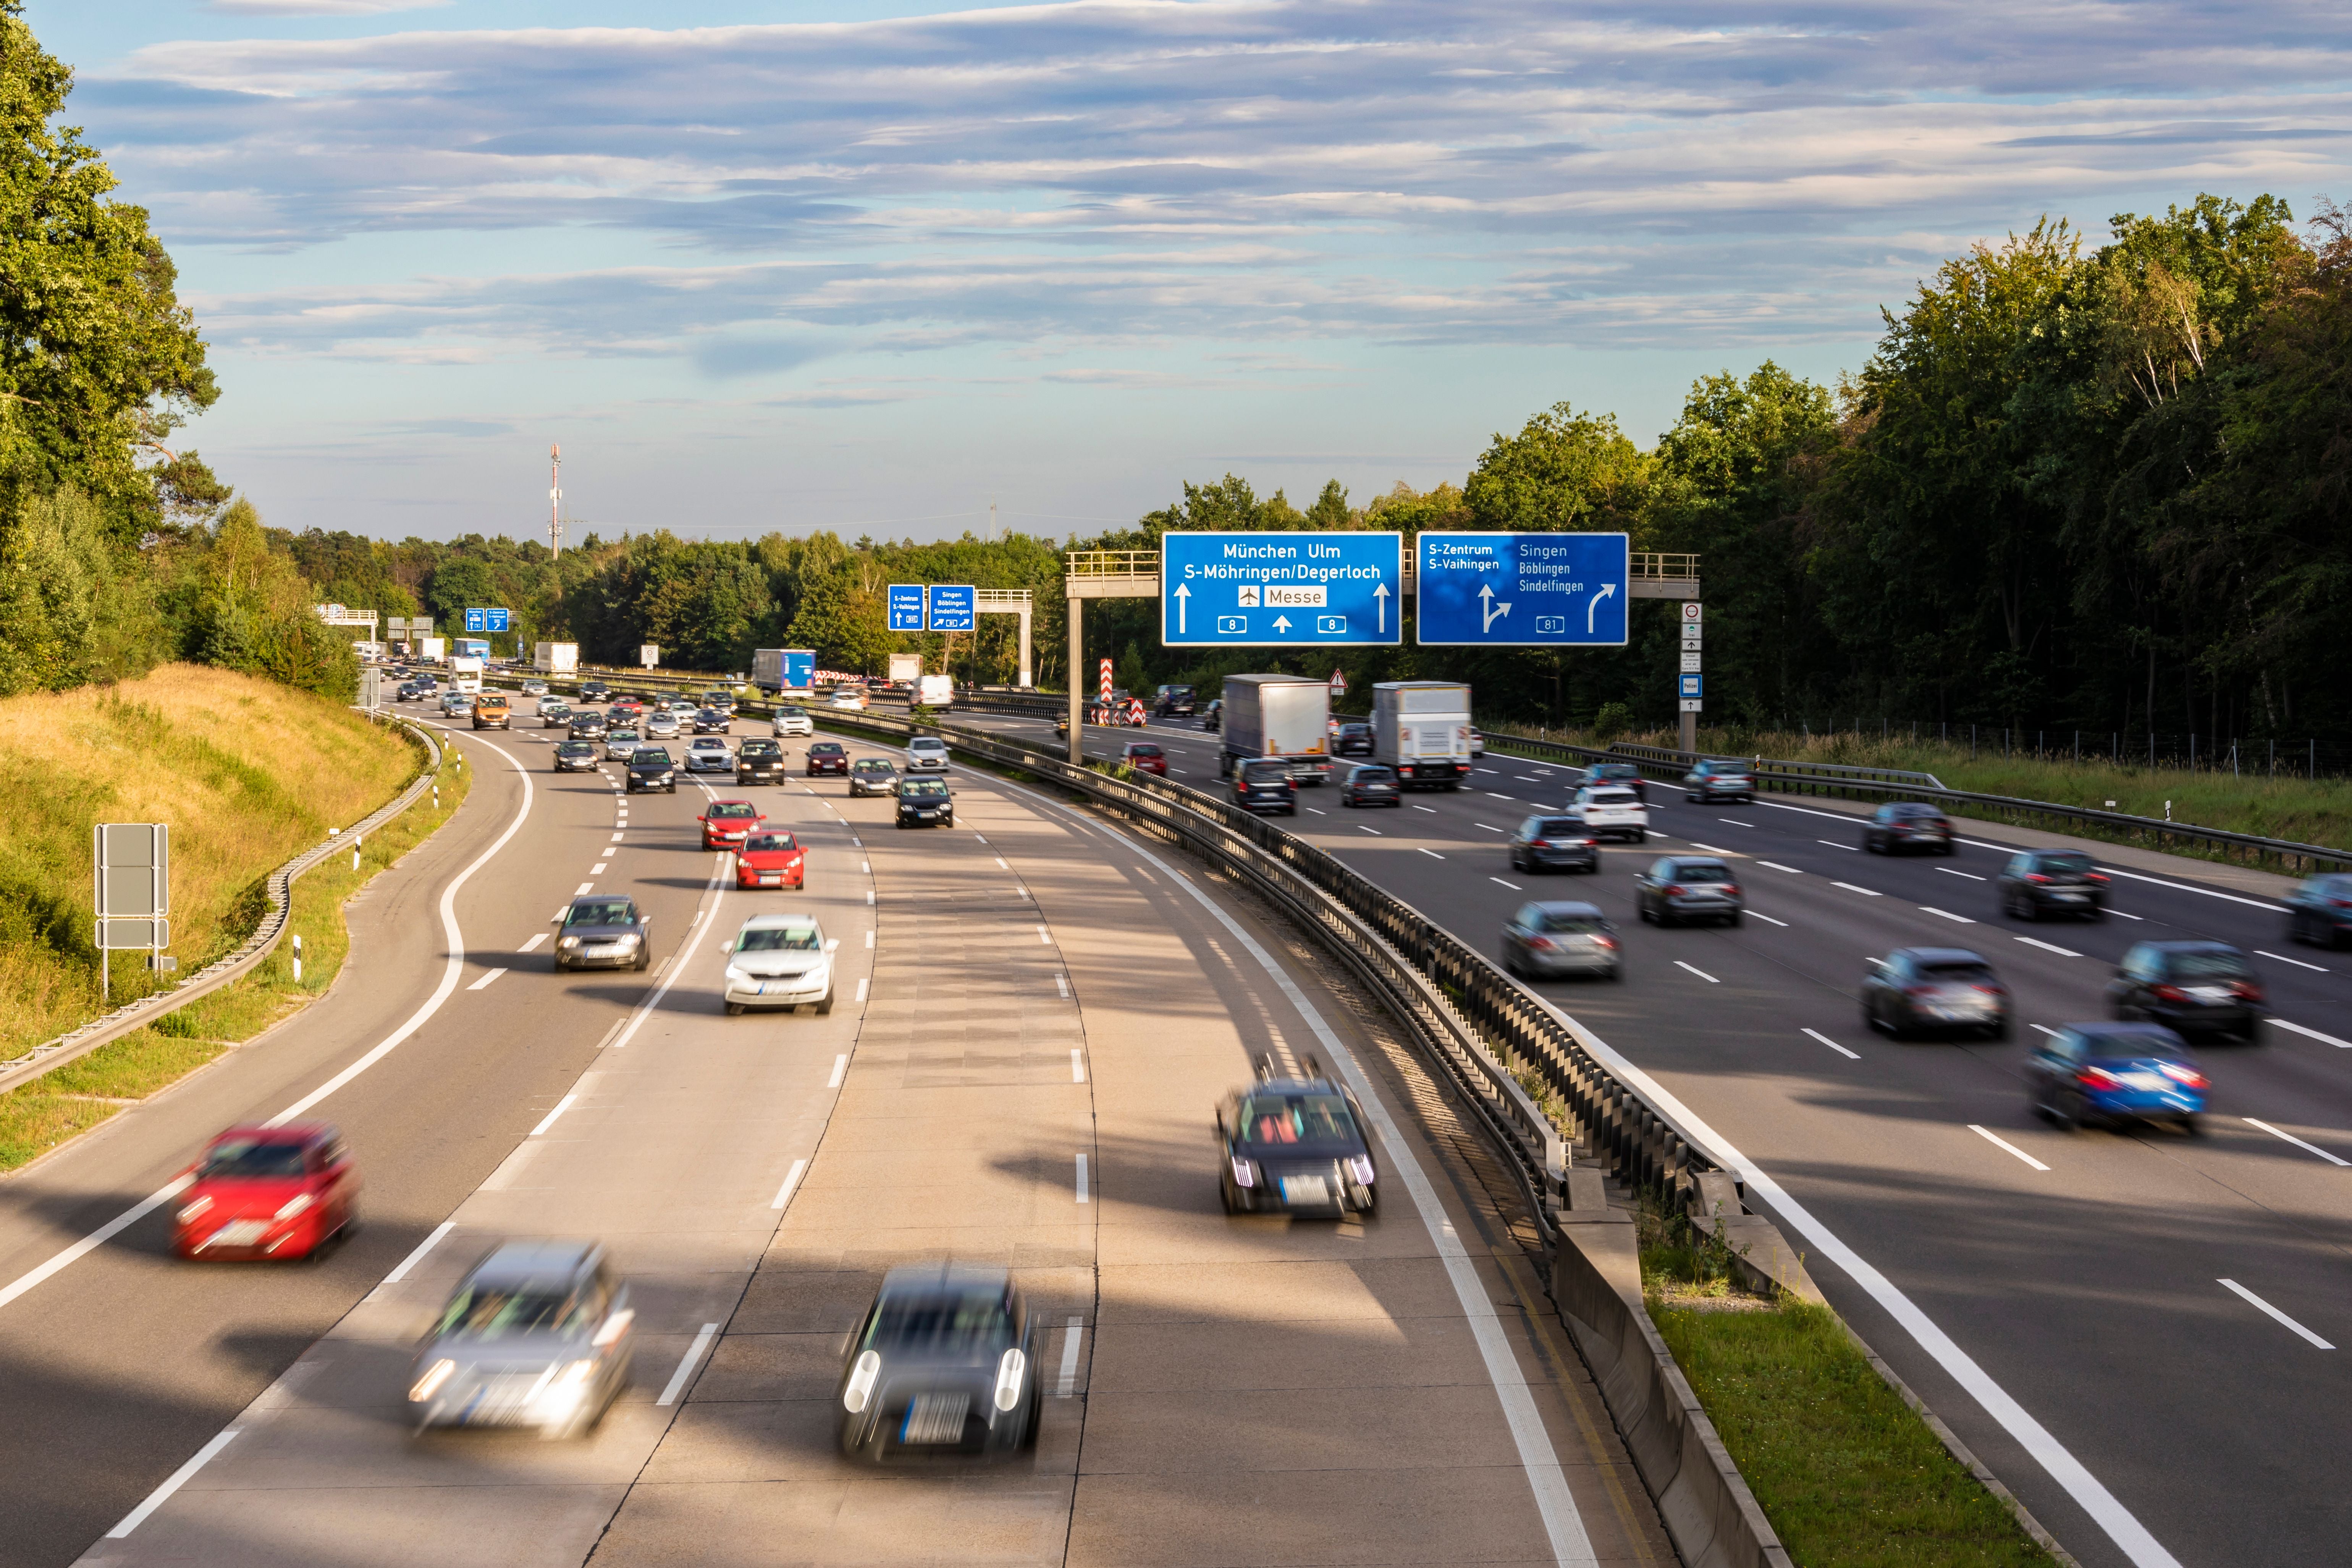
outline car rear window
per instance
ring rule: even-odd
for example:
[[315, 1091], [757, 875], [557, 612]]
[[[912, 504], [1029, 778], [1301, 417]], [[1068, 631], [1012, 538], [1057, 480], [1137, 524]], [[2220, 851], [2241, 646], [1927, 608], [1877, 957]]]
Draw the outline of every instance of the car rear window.
[[1589, 793], [1589, 804], [1602, 805], [1621, 805], [1635, 802], [1637, 798], [1632, 791], [1621, 788], [1594, 789]]
[[1687, 883], [1708, 883], [1727, 882], [1732, 879], [1728, 868], [1721, 865], [1706, 863], [1679, 863], [1675, 871], [1675, 879]]
[[1922, 805], [1898, 805], [1889, 808], [1892, 818], [1906, 820], [1932, 820], [1940, 818], [1941, 813], [1932, 806]]
[[737, 952], [815, 951], [822, 945], [818, 929], [813, 926], [776, 926], [748, 929], [740, 933], [737, 944]]
[[763, 833], [752, 835], [744, 845], [745, 853], [754, 853], [766, 851], [789, 852], [797, 847], [794, 837], [789, 833]]
[[1538, 819], [1534, 826], [1538, 836], [1574, 836], [1580, 833], [1584, 825], [1576, 818], [1564, 816]]
[[629, 924], [632, 921], [632, 907], [625, 899], [574, 903], [567, 912], [565, 923], [569, 925], [593, 926], [614, 926]]
[[207, 1152], [199, 1177], [206, 1179], [245, 1179], [300, 1176], [304, 1170], [304, 1145], [299, 1142], [239, 1140], [218, 1142]]
[[1992, 981], [1994, 976], [1990, 967], [1980, 963], [1918, 963], [1917, 972], [1924, 979], [1939, 983], [1969, 984]]
[[2084, 1054], [2088, 1059], [2111, 1061], [2117, 1060], [2146, 1059], [2183, 1062], [2189, 1060], [2187, 1052], [2162, 1035], [2133, 1033], [2119, 1035], [2084, 1037]]
[[1345, 1099], [1334, 1094], [1259, 1094], [1252, 1096], [1243, 1106], [1240, 1117], [1240, 1135], [1244, 1142], [1259, 1144], [1282, 1145], [1356, 1141], [1358, 1131]]
[[1607, 921], [1600, 916], [1551, 911], [1539, 914], [1535, 928], [1547, 932], [1598, 933], [1609, 929]]
[[1383, 783], [1391, 781], [1395, 776], [1391, 769], [1384, 766], [1367, 766], [1358, 768], [1351, 776], [1357, 783]]
[[2168, 961], [2168, 972], [2175, 978], [2189, 980], [2233, 979], [2247, 976], [2252, 972], [2243, 956], [2233, 952], [2210, 950], [2171, 953]]
[[2093, 862], [2087, 855], [2074, 852], [2042, 853], [2038, 858], [2037, 865], [2040, 869], [2081, 874], [2093, 870]]
[[1162, 755], [1161, 748], [1155, 744], [1132, 744], [1128, 749], [1129, 754], [1136, 756], [1145, 756], [1155, 757]]
[[1286, 781], [1289, 775], [1289, 764], [1277, 761], [1254, 761], [1244, 764], [1243, 776], [1249, 784]]

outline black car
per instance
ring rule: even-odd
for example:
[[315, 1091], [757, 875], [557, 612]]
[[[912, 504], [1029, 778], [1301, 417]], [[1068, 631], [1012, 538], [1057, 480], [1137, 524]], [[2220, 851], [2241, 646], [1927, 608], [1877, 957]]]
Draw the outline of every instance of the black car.
[[2288, 941], [2317, 945], [2334, 950], [2352, 929], [2352, 875], [2328, 874], [2307, 878], [2284, 900], [2289, 910]]
[[784, 776], [785, 763], [782, 750], [774, 740], [752, 738], [747, 740], [737, 748], [735, 755], [736, 776], [739, 784], [780, 784]]
[[553, 961], [557, 971], [599, 967], [646, 970], [649, 964], [650, 921], [627, 896], [592, 894], [575, 896], [560, 920]]
[[1261, 1081], [1226, 1097], [1216, 1116], [1221, 1152], [1220, 1189], [1226, 1212], [1302, 1212], [1343, 1216], [1350, 1213], [1375, 1214], [1378, 1206], [1377, 1168], [1362, 1129], [1362, 1115], [1351, 1093], [1325, 1076], [1318, 1062], [1309, 1055], [1298, 1079], [1275, 1077], [1271, 1062], [1263, 1063]]
[[1369, 756], [1374, 753], [1374, 738], [1371, 726], [1363, 722], [1351, 721], [1340, 723], [1333, 737], [1333, 753], [1339, 756], [1357, 755]]
[[1295, 816], [1297, 813], [1297, 785], [1287, 763], [1278, 758], [1257, 758], [1243, 761], [1233, 770], [1234, 804], [1252, 812], [1271, 811]]
[[1985, 959], [1967, 949], [1897, 948], [1882, 959], [1870, 960], [1861, 990], [1861, 1007], [1864, 1026], [1897, 1037], [1927, 1031], [1977, 1031], [1997, 1040], [2009, 1038], [2011, 1031], [2010, 996]]
[[897, 788], [896, 825], [901, 828], [916, 826], [954, 826], [954, 810], [947, 781], [935, 777], [910, 777], [900, 780]]
[[2088, 854], [2069, 850], [2042, 850], [2020, 853], [2005, 864], [1996, 881], [2002, 910], [2022, 920], [2040, 921], [2045, 914], [2062, 913], [2090, 920], [2103, 919], [2109, 878], [2095, 869]]
[[1739, 760], [1701, 759], [1683, 779], [1685, 801], [1706, 803], [1721, 799], [1752, 803], [1755, 796], [1753, 778], [1749, 763]]
[[1718, 919], [1736, 928], [1743, 923], [1744, 895], [1727, 864], [1713, 857], [1684, 856], [1662, 858], [1636, 876], [1634, 884], [1638, 916], [1663, 926], [1703, 919]]
[[578, 689], [578, 697], [582, 702], [603, 701], [611, 697], [612, 689], [608, 684], [601, 680], [591, 680], [582, 684]]
[[1402, 804], [1401, 788], [1394, 770], [1381, 763], [1363, 763], [1351, 766], [1341, 779], [1339, 804], [1349, 806], [1384, 805], [1402, 808]]
[[580, 712], [574, 714], [569, 721], [567, 732], [572, 741], [598, 741], [603, 739], [608, 731], [608, 722], [601, 713]]
[[1631, 789], [1643, 804], [1647, 803], [1646, 782], [1637, 767], [1630, 763], [1598, 763], [1585, 769], [1580, 785], [1614, 785]]
[[813, 742], [807, 749], [805, 773], [811, 776], [827, 773], [847, 774], [849, 761], [845, 748], [839, 742], [824, 741]]
[[1950, 824], [1942, 812], [1932, 805], [1916, 802], [1891, 802], [1878, 807], [1863, 830], [1863, 848], [1867, 852], [1884, 855], [1907, 849], [1949, 857], [1957, 852]]
[[634, 793], [658, 789], [672, 794], [677, 792], [677, 765], [665, 747], [646, 747], [634, 751], [626, 765], [626, 792]]
[[553, 770], [560, 773], [569, 772], [597, 771], [601, 762], [601, 751], [596, 745], [587, 740], [567, 740], [559, 743], [554, 750]]
[[2185, 1037], [2215, 1036], [2258, 1043], [2265, 996], [2244, 953], [2220, 942], [2192, 940], [2137, 942], [2127, 952], [2105, 989], [2111, 1016], [2119, 1020], [2140, 1020], [2163, 1026]]
[[1164, 718], [1193, 715], [1196, 709], [1194, 687], [1187, 684], [1169, 684], [1159, 687], [1155, 706], [1156, 716]]
[[697, 711], [692, 720], [692, 732], [696, 734], [726, 734], [731, 732], [731, 715], [716, 708], [704, 707]]
[[845, 1456], [873, 1461], [1016, 1453], [1035, 1447], [1042, 1407], [1040, 1353], [1034, 1320], [1005, 1270], [922, 1264], [890, 1269], [849, 1343], [836, 1397], [837, 1440]]
[[1586, 830], [1580, 819], [1573, 816], [1539, 816], [1524, 818], [1509, 840], [1510, 865], [1515, 869], [1528, 873], [1559, 870], [1597, 872], [1601, 865], [1597, 838]]

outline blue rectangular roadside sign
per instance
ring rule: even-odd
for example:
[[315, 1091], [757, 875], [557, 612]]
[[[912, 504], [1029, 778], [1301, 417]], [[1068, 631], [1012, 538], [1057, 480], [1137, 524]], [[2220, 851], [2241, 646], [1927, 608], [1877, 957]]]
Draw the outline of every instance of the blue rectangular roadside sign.
[[975, 590], [971, 585], [931, 584], [928, 591], [928, 629], [934, 632], [971, 631], [975, 625]]
[[1698, 700], [1703, 698], [1703, 676], [1698, 673], [1684, 673], [1677, 676], [1679, 698], [1689, 700]]
[[1622, 646], [1628, 641], [1629, 537], [1622, 532], [1423, 532], [1418, 536], [1416, 586], [1416, 642], [1424, 646]]
[[1400, 645], [1402, 536], [1395, 532], [1276, 531], [1272, 532], [1169, 532], [1160, 538], [1162, 644], [1176, 646]]
[[887, 587], [888, 626], [891, 631], [920, 632], [925, 629], [925, 589], [921, 584], [892, 584]]

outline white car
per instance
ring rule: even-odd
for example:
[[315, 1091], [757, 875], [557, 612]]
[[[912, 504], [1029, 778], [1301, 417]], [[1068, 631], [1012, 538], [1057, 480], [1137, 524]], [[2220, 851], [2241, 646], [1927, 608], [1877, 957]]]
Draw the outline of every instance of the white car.
[[622, 726], [609, 730], [604, 739], [604, 753], [607, 760], [627, 761], [643, 743], [643, 738], [635, 728]]
[[867, 704], [866, 695], [863, 689], [852, 688], [841, 688], [833, 692], [828, 704], [833, 710], [863, 711]]
[[787, 707], [777, 710], [773, 718], [772, 733], [776, 738], [813, 735], [814, 726], [812, 718], [804, 710], [798, 707]]
[[819, 1015], [831, 1012], [833, 1004], [832, 948], [814, 915], [803, 913], [758, 914], [747, 920], [725, 950], [729, 960], [725, 973], [724, 998], [728, 1013], [735, 1016], [751, 1007], [795, 1007], [811, 1005]]
[[735, 758], [726, 741], [716, 736], [703, 736], [694, 739], [687, 750], [686, 765], [688, 773], [707, 771], [733, 772], [735, 767]]
[[906, 771], [910, 774], [918, 773], [945, 773], [949, 767], [949, 750], [943, 741], [934, 736], [916, 736], [909, 742], [907, 751]]
[[1622, 837], [1636, 844], [1646, 841], [1648, 823], [1646, 806], [1635, 792], [1621, 785], [1604, 784], [1580, 788], [1570, 808], [1594, 837]]

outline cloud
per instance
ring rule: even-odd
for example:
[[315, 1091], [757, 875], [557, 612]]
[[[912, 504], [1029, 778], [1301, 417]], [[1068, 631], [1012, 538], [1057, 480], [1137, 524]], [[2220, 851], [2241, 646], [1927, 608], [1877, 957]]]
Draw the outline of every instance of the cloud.
[[270, 16], [365, 16], [437, 7], [450, 4], [452, 0], [210, 0], [209, 9], [218, 14]]

